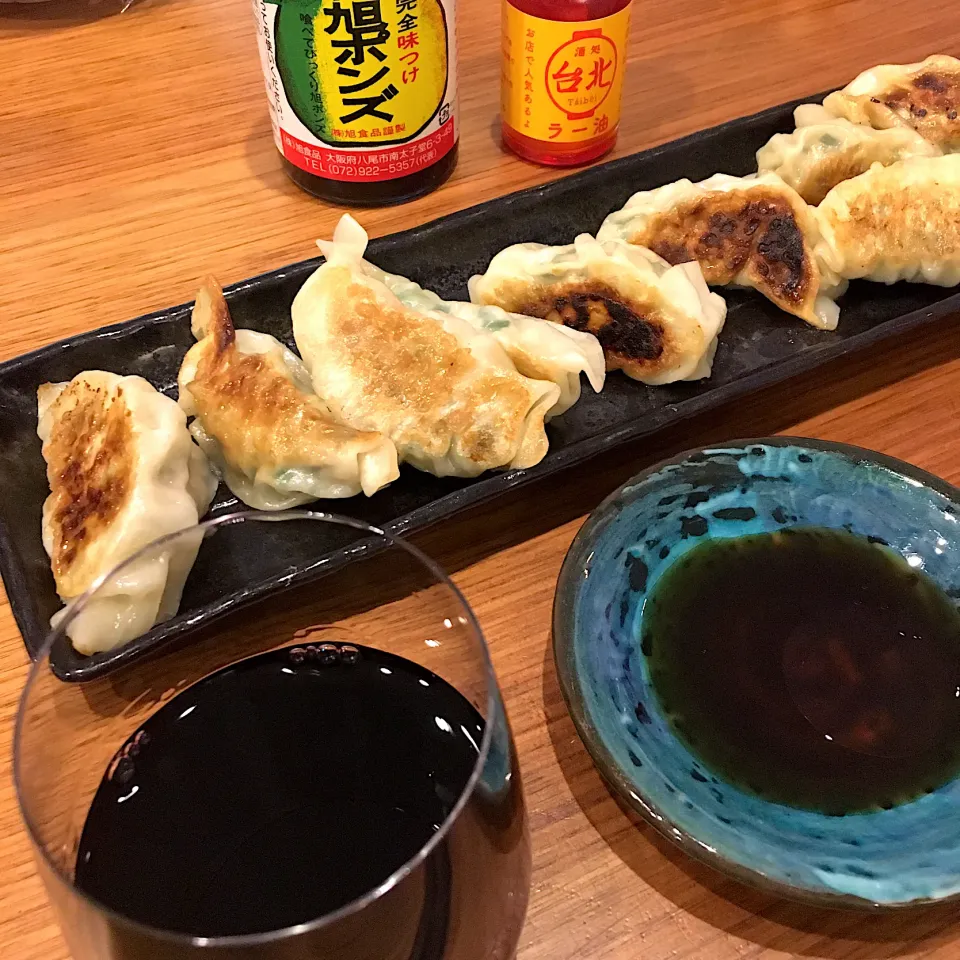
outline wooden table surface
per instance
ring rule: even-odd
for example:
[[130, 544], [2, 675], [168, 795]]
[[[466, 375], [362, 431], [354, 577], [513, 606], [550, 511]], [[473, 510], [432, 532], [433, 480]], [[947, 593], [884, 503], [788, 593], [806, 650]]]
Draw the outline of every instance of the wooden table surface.
[[[584, 517], [618, 483], [663, 455], [701, 442], [782, 432], [857, 443], [893, 454], [960, 484], [960, 322], [953, 320], [830, 367], [685, 425], [656, 442], [643, 441], [447, 523], [418, 541], [455, 575], [487, 631], [517, 739], [533, 834], [535, 874], [520, 960], [732, 960], [738, 958], [960, 957], [960, 927], [951, 925], [957, 911], [933, 910], [882, 918], [809, 909], [756, 893], [685, 858], [613, 802], [576, 735], [559, 693], [549, 645], [549, 615], [559, 563]], [[225, 284], [315, 254], [314, 238], [329, 234], [340, 212], [310, 199], [285, 179], [271, 137], [248, 0], [145, 0], [120, 15], [110, 1], [54, 3], [0, 4], [0, 199], [0, 361], [62, 337], [191, 299], [198, 276], [211, 271]], [[917, 60], [934, 51], [960, 53], [960, 14], [912, 0], [635, 0], [619, 156], [849, 79], [869, 64]], [[460, 0], [462, 138], [459, 168], [445, 188], [410, 205], [363, 214], [372, 235], [388, 233], [558, 175], [505, 154], [497, 143], [498, 0]], [[8, 768], [12, 719], [28, 661], [6, 601], [0, 607], [0, 948], [5, 960], [59, 960], [67, 955], [22, 831]]]

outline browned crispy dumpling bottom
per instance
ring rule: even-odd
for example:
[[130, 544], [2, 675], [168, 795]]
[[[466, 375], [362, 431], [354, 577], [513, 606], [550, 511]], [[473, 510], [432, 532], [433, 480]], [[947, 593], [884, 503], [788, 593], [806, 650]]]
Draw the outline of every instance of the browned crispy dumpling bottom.
[[745, 270], [771, 299], [787, 309], [800, 310], [818, 281], [803, 235], [790, 204], [775, 194], [752, 191], [748, 193], [719, 193], [681, 206], [669, 213], [652, 217], [646, 229], [630, 237], [630, 242], [646, 246], [672, 264], [697, 260], [709, 285], [726, 285], [734, 282]]
[[540, 299], [521, 302], [510, 308], [511, 312], [534, 316], [590, 333], [597, 337], [603, 349], [608, 370], [624, 369], [637, 373], [657, 367], [671, 349], [670, 338], [667, 328], [654, 309], [640, 304], [627, 302], [611, 288], [599, 285], [581, 284], [567, 286], [562, 292], [546, 291]]

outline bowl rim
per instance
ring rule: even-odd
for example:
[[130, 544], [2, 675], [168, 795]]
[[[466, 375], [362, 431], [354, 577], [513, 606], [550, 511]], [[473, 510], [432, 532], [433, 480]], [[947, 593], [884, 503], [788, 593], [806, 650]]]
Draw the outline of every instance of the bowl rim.
[[613, 506], [622, 500], [623, 494], [669, 466], [678, 465], [697, 455], [716, 453], [753, 446], [793, 447], [843, 455], [857, 466], [870, 462], [937, 492], [960, 508], [960, 487], [896, 457], [855, 445], [791, 435], [736, 439], [690, 448], [651, 464], [615, 489], [590, 514], [571, 542], [558, 575], [552, 612], [552, 648], [559, 688], [579, 737], [604, 781], [615, 791], [619, 798], [662, 836], [693, 859], [762, 892], [814, 906], [873, 912], [894, 912], [929, 905], [960, 901], [960, 892], [948, 896], [892, 901], [872, 901], [852, 894], [820, 892], [769, 877], [760, 870], [727, 857], [700, 842], [692, 833], [681, 829], [661, 807], [639, 792], [608, 748], [586, 712], [577, 684], [571, 611], [578, 593], [584, 560], [598, 534], [618, 515]]

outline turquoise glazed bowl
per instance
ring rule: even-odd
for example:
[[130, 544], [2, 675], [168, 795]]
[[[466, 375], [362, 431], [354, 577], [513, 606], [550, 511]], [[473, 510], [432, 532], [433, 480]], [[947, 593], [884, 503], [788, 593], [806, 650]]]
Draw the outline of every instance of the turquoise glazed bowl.
[[706, 538], [726, 538], [798, 526], [837, 528], [882, 540], [919, 565], [960, 605], [960, 490], [905, 463], [862, 449], [805, 439], [775, 438], [731, 443], [728, 447], [692, 451], [650, 468], [616, 491], [593, 513], [576, 538], [561, 570], [554, 608], [554, 651], [561, 688], [579, 733], [606, 780], [629, 805], [686, 852], [731, 875], [770, 892], [820, 905], [881, 908], [940, 901], [960, 895], [960, 779], [914, 801], [888, 810], [836, 817], [768, 802], [721, 780], [676, 738], [660, 710], [638, 642], [645, 599], [667, 566]]

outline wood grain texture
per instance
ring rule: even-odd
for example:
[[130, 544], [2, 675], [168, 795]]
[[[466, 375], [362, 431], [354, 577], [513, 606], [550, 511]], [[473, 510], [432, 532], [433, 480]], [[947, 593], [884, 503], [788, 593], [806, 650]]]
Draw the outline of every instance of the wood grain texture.
[[[662, 456], [702, 442], [785, 431], [879, 448], [960, 483], [960, 322], [955, 320], [841, 363], [675, 429], [665, 440], [643, 442], [525, 489], [420, 536], [417, 541], [453, 572], [486, 628], [516, 734], [534, 839], [535, 874], [530, 909], [520, 952], [522, 960], [661, 960], [955, 958], [960, 952], [954, 909], [878, 918], [802, 908], [753, 892], [687, 859], [622, 810], [606, 790], [575, 733], [558, 691], [548, 640], [552, 593], [562, 557], [584, 517], [617, 483]], [[54, 3], [0, 6], [3, 104], [0, 114], [0, 360], [68, 335], [192, 298], [198, 277], [211, 271], [225, 284], [314, 254], [313, 239], [329, 233], [341, 211], [312, 201], [285, 179], [271, 139], [247, 0], [145, 0], [119, 16], [110, 4]], [[960, 17], [954, 9], [906, 0], [635, 0], [619, 156], [779, 102], [843, 83], [869, 64], [917, 60], [934, 51], [960, 53]], [[462, 147], [459, 167], [446, 188], [407, 206], [363, 214], [373, 236], [388, 233], [561, 174], [524, 163], [500, 150], [496, 124], [499, 13], [496, 0], [461, 0]], [[5, 960], [61, 960], [67, 955], [22, 833], [11, 781], [9, 749], [16, 698], [26, 672], [26, 657], [6, 602], [0, 608], [0, 936]]]

